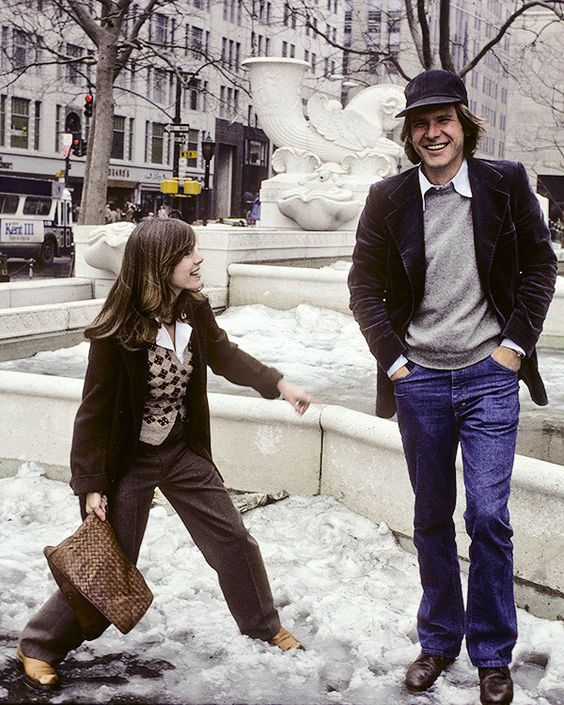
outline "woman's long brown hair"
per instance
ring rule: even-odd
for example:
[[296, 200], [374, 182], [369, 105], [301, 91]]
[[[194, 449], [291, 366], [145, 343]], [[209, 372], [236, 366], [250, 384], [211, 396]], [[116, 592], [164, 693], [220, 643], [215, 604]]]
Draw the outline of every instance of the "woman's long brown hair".
[[177, 218], [145, 218], [136, 226], [127, 240], [120, 272], [109, 293], [101, 311], [92, 324], [85, 331], [86, 338], [94, 340], [113, 337], [126, 349], [133, 350], [144, 348], [154, 342], [158, 326], [154, 318], [171, 321], [188, 315], [191, 301], [204, 299], [200, 292], [183, 291], [177, 296], [169, 283], [174, 269], [184, 256], [190, 255], [196, 244], [195, 233], [191, 227]]

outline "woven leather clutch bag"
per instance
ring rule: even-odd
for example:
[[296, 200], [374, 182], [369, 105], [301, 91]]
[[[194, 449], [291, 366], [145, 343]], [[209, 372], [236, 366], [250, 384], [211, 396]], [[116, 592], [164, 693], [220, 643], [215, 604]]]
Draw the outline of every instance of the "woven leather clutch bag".
[[55, 547], [47, 546], [44, 550], [48, 563], [59, 586], [72, 606], [86, 639], [96, 638], [107, 625], [107, 620], [112, 623], [124, 634], [130, 631], [144, 615], [153, 600], [153, 596], [142, 575], [127, 557], [118, 542], [108, 521], [102, 521], [93, 513], [88, 515], [76, 532]]

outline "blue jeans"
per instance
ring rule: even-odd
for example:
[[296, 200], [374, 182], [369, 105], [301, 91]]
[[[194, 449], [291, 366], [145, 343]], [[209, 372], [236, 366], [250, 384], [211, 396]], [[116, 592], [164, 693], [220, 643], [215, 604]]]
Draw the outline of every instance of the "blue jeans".
[[[464, 635], [471, 662], [478, 667], [497, 667], [509, 664], [517, 633], [513, 586], [512, 530], [509, 517], [508, 503], [519, 412], [518, 385], [517, 374], [497, 362], [490, 356], [480, 362], [459, 370], [435, 370], [414, 365], [407, 376], [394, 382], [399, 426], [411, 481], [415, 494], [414, 539], [417, 550], [423, 594], [418, 614], [418, 630], [422, 652], [454, 658], [458, 656]], [[466, 498], [465, 525], [471, 541], [467, 604], [464, 608], [453, 518], [456, 501], [455, 459], [459, 443], [462, 453]]]

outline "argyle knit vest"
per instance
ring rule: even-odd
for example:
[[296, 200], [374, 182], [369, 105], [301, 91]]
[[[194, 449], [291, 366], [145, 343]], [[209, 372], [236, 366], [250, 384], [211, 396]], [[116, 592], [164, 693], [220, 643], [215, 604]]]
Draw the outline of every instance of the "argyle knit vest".
[[179, 413], [183, 416], [184, 412], [184, 400], [190, 375], [193, 369], [190, 363], [192, 356], [190, 344], [185, 350], [182, 361], [177, 357], [176, 353], [161, 346], [153, 344], [148, 351], [148, 364], [149, 370], [147, 388], [140, 438], [142, 442], [152, 445], [160, 445], [167, 437]]

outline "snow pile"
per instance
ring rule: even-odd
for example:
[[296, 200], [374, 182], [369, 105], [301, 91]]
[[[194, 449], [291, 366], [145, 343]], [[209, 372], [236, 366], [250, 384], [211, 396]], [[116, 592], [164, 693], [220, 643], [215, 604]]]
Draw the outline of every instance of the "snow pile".
[[[260, 543], [283, 624], [305, 643], [306, 652], [288, 654], [240, 635], [223, 601], [217, 581], [176, 516], [161, 506], [153, 507], [139, 565], [155, 594], [155, 601], [141, 623], [125, 638], [113, 626], [98, 640], [82, 647], [73, 656], [82, 668], [98, 673], [100, 659], [111, 653], [110, 669], [126, 674], [121, 684], [100, 686], [94, 677], [72, 681], [72, 661], [67, 672], [67, 686], [52, 702], [107, 702], [113, 697], [155, 703], [289, 705], [403, 705], [414, 702], [402, 686], [405, 669], [419, 651], [416, 641], [415, 617], [420, 591], [415, 558], [398, 547], [386, 526], [378, 526], [327, 497], [294, 497], [243, 515], [246, 524]], [[47, 544], [55, 544], [74, 530], [79, 522], [77, 503], [66, 484], [44, 479], [38, 466], [24, 465], [16, 478], [0, 479], [0, 574], [1, 594], [0, 633], [15, 635], [55, 587], [41, 550]], [[516, 705], [563, 705], [564, 695], [564, 623], [541, 620], [519, 610], [520, 638], [515, 654]], [[418, 705], [474, 705], [478, 696], [478, 675], [464, 653], [430, 693], [417, 697]], [[155, 669], [157, 675], [149, 678], [130, 667], [141, 659]], [[14, 654], [3, 645], [0, 650], [3, 661]]]
[[[291, 310], [281, 311], [258, 304], [231, 308], [218, 317], [220, 325], [226, 330], [233, 341], [262, 361], [279, 369], [290, 380], [306, 388], [314, 397], [327, 404], [337, 404], [367, 413], [374, 413], [376, 380], [376, 364], [356, 323], [351, 317], [334, 311], [301, 305]], [[88, 346], [86, 342], [72, 348], [40, 353], [31, 358], [0, 363], [0, 368], [44, 374], [83, 378], [87, 364]], [[541, 350], [539, 354], [540, 366], [550, 398], [550, 412], [564, 411], [564, 352], [556, 350]], [[249, 395], [255, 394], [253, 390], [233, 385], [210, 372], [209, 391]], [[529, 411], [537, 409], [529, 399], [526, 389], [522, 389], [521, 399], [523, 409]]]

